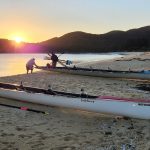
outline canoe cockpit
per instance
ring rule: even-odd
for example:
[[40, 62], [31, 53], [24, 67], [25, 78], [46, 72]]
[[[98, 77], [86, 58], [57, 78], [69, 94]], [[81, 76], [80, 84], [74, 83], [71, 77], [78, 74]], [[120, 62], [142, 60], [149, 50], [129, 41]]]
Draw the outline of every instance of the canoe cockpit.
[[0, 83], [0, 89], [13, 90], [22, 91], [30, 93], [40, 93], [50, 95], [56, 95], [70, 97], [76, 97], [85, 98], [94, 99], [98, 98], [98, 96], [94, 96], [85, 94], [80, 93], [82, 94], [69, 93], [67, 92], [62, 92], [49, 89], [45, 90], [47, 89], [44, 89], [32, 87], [23, 86], [21, 83], [21, 85], [17, 85], [5, 83]]

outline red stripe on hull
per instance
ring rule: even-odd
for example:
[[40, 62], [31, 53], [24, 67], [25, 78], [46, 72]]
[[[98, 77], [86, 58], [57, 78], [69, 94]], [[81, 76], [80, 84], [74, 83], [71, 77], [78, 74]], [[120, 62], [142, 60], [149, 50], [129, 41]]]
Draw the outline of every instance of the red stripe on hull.
[[100, 99], [109, 100], [123, 101], [130, 102], [137, 102], [146, 103], [150, 103], [150, 100], [136, 99], [123, 98], [110, 96], [99, 96]]

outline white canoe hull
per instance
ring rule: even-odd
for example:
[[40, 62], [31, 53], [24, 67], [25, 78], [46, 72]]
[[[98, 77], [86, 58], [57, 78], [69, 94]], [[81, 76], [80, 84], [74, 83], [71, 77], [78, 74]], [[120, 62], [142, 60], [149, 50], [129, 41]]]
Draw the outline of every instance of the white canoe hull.
[[42, 70], [51, 71], [63, 73], [75, 74], [77, 75], [92, 76], [98, 77], [113, 78], [124, 78], [135, 79], [139, 79], [150, 80], [150, 73], [146, 74], [147, 73], [137, 72], [121, 72], [117, 71], [119, 72], [103, 71], [93, 71], [77, 70], [68, 69], [48, 68], [42, 68]]
[[85, 98], [81, 98], [77, 97], [77, 98], [63, 96], [53, 95], [49, 95], [41, 93], [30, 93], [23, 91], [12, 90], [4, 89], [0, 89], [0, 96], [2, 97], [23, 101], [41, 104], [45, 105], [56, 106], [72, 108], [85, 110], [95, 112], [110, 114], [117, 115], [125, 116], [135, 118], [146, 119], [150, 119], [150, 103], [142, 102], [138, 102], [119, 100], [114, 100], [107, 98], [108, 99], [98, 98], [89, 99]]

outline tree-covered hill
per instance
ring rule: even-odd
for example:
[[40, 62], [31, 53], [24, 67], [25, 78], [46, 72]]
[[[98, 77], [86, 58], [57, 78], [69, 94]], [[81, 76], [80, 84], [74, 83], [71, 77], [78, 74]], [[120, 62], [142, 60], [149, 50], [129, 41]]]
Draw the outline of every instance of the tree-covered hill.
[[26, 53], [33, 52], [38, 52], [45, 53], [51, 51], [59, 52], [72, 53], [86, 53], [90, 52], [97, 53], [103, 52], [132, 51], [150, 51], [150, 26], [145, 26], [147, 27], [142, 27], [137, 29], [133, 29], [126, 31], [113, 31], [103, 34], [94, 34], [82, 32], [80, 31], [68, 33], [60, 37], [56, 37], [39, 43], [21, 43], [17, 45], [14, 41], [12, 41], [5, 39], [0, 39], [0, 52], [6, 52], [4, 53], [11, 52], [28, 52]]

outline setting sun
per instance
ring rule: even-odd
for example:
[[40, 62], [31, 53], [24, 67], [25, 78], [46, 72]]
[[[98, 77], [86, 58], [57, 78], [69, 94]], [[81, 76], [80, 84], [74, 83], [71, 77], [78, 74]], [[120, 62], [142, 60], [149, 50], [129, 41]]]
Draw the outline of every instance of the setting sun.
[[15, 40], [18, 44], [19, 43], [23, 41], [21, 37], [15, 37], [14, 41]]
[[[25, 32], [17, 31], [19, 32], [14, 32], [8, 35], [8, 39], [15, 41], [16, 43], [20, 43], [25, 42], [27, 38], [26, 34], [23, 33]], [[29, 40], [29, 39], [28, 38], [28, 40]]]

